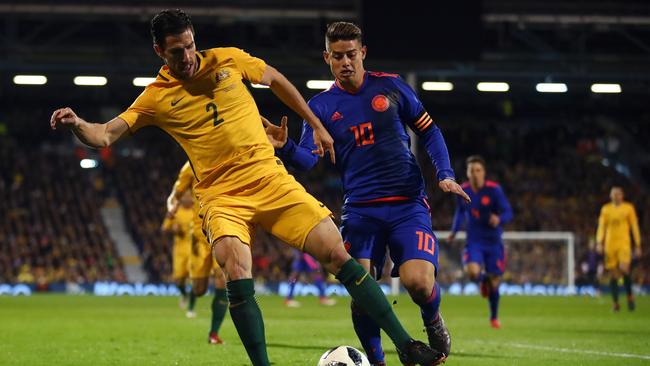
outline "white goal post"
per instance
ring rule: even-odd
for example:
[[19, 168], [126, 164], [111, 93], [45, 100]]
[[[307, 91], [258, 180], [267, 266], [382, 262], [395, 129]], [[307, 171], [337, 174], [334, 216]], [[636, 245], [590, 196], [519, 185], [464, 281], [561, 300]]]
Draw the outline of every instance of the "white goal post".
[[[507, 231], [503, 233], [502, 238], [505, 241], [513, 240], [520, 241], [538, 241], [542, 240], [563, 242], [566, 246], [567, 289], [569, 293], [575, 293], [575, 234], [571, 232], [545, 231]], [[400, 285], [398, 277], [391, 280], [391, 294], [396, 295], [400, 293]], [[435, 235], [439, 241], [446, 240], [450, 233], [449, 231], [435, 231]], [[458, 232], [455, 237], [457, 240], [466, 240], [466, 232]]]

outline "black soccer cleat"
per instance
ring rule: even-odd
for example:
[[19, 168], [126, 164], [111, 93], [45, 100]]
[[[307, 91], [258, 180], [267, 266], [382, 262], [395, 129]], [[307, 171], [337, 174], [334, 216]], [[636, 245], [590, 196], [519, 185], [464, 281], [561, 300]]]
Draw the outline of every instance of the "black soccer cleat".
[[445, 362], [447, 356], [443, 353], [433, 349], [424, 343], [423, 342], [411, 339], [404, 347], [403, 349], [397, 351], [399, 358], [403, 365], [408, 366], [413, 366], [417, 365], [424, 366], [434, 366]]
[[437, 319], [433, 323], [425, 327], [428, 337], [429, 344], [431, 348], [442, 353], [446, 356], [450, 356], [451, 344], [451, 337], [448, 329], [445, 324], [444, 320], [440, 314]]

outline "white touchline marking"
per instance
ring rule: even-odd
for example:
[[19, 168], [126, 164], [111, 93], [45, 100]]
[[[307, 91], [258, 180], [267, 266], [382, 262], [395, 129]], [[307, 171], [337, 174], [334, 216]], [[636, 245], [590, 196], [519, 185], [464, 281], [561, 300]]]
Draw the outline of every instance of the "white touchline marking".
[[521, 343], [510, 343], [488, 342], [478, 340], [474, 343], [480, 343], [494, 345], [498, 344], [518, 348], [523, 348], [556, 352], [584, 354], [604, 356], [625, 358], [629, 358], [646, 360], [650, 360], [650, 355], [635, 354], [627, 353], [608, 352], [588, 350], [578, 349], [561, 348], [555, 347], [534, 345]]

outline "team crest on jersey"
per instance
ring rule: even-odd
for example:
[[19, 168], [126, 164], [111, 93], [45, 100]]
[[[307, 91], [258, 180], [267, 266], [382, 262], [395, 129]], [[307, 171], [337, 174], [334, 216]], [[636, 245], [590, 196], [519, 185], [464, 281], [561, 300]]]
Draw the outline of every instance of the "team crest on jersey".
[[230, 77], [230, 71], [227, 69], [222, 69], [218, 71], [216, 75], [216, 81], [219, 82], [220, 82]]
[[386, 111], [389, 107], [390, 104], [388, 99], [386, 96], [379, 94], [381, 95], [376, 95], [372, 100], [371, 105], [374, 110], [378, 112], [382, 112]]
[[489, 205], [490, 203], [490, 197], [488, 196], [482, 196], [481, 199], [481, 204], [485, 206]]

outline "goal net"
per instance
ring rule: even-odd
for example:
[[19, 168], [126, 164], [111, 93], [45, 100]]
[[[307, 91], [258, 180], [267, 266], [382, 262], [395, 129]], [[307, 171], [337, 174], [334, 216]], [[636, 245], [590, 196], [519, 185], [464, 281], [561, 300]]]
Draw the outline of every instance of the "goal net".
[[[506, 270], [503, 277], [504, 294], [546, 295], [555, 294], [570, 294], [575, 293], [575, 237], [573, 232], [527, 232], [511, 231], [504, 232], [502, 236], [506, 251]], [[438, 282], [452, 294], [472, 294], [478, 292], [478, 286], [470, 282], [463, 273], [462, 268], [463, 251], [466, 241], [465, 231], [457, 233], [454, 243], [448, 243], [446, 239], [449, 235], [449, 231], [439, 231], [435, 232], [439, 242], [439, 259]], [[400, 290], [399, 280], [394, 278], [391, 282], [391, 292], [396, 295]]]

